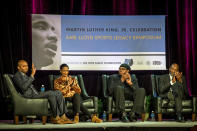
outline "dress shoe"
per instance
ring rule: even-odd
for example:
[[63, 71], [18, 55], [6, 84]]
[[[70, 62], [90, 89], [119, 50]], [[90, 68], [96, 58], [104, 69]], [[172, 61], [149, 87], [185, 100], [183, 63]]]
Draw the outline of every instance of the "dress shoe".
[[121, 116], [120, 121], [125, 122], [129, 122], [128, 117], [127, 119], [127, 115], [124, 111]]
[[56, 124], [63, 124], [65, 123], [61, 120], [63, 119], [58, 118], [60, 117], [56, 118], [52, 117], [51, 119], [51, 123]]
[[79, 115], [75, 115], [74, 120], [75, 123], [79, 123]]
[[130, 122], [136, 122], [137, 121], [137, 117], [135, 113], [134, 112], [130, 112], [129, 114], [129, 118]]
[[91, 120], [93, 123], [101, 123], [104, 122], [100, 119], [95, 115], [94, 115]]
[[70, 120], [65, 120], [64, 119], [63, 124], [75, 124], [75, 122]]
[[126, 117], [128, 116], [122, 116], [120, 120], [123, 122], [129, 122], [128, 118]]
[[61, 119], [64, 125], [65, 124], [74, 124], [75, 122], [70, 120], [68, 117], [61, 117]]

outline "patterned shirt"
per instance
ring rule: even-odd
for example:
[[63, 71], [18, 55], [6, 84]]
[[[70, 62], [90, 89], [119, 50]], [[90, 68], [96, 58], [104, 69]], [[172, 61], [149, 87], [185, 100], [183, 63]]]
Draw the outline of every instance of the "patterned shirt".
[[[62, 76], [60, 77], [56, 79], [55, 78], [54, 85], [54, 89], [56, 90], [60, 90], [62, 93], [64, 97], [71, 97], [76, 93], [80, 94], [81, 92], [81, 90], [76, 79], [70, 76], [68, 77], [72, 79], [64, 80], [63, 81]], [[68, 84], [71, 83], [73, 84]]]

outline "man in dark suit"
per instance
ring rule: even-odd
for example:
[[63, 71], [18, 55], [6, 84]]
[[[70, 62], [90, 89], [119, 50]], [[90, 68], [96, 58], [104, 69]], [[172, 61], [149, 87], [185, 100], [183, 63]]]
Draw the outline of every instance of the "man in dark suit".
[[163, 98], [167, 98], [175, 101], [175, 106], [177, 117], [177, 121], [182, 122], [184, 121], [184, 119], [181, 113], [182, 109], [182, 99], [188, 95], [188, 91], [186, 87], [186, 82], [185, 78], [182, 74], [182, 72], [179, 72], [179, 65], [175, 63], [174, 63], [170, 66], [169, 70], [169, 74], [167, 74], [160, 76], [159, 81], [159, 87], [160, 97]]
[[140, 113], [144, 112], [144, 104], [145, 92], [144, 88], [139, 88], [137, 79], [133, 77], [129, 74], [130, 70], [131, 70], [129, 65], [125, 64], [121, 64], [119, 68], [119, 74], [115, 74], [111, 76], [110, 75], [108, 88], [109, 94], [111, 94], [113, 96], [113, 100], [115, 101], [116, 108], [116, 112], [119, 113], [120, 119], [123, 122], [127, 122], [129, 121], [127, 117], [127, 115], [125, 111], [125, 99], [128, 100], [134, 100], [134, 106], [129, 116], [130, 116], [130, 121], [136, 121], [137, 117], [136, 118], [136, 114], [142, 114]]
[[[54, 91], [38, 92], [34, 87], [32, 83], [34, 80], [34, 76], [36, 72], [36, 69], [32, 63], [32, 71], [30, 76], [25, 75], [28, 71], [28, 63], [24, 60], [19, 60], [18, 63], [18, 67], [17, 65], [18, 71], [14, 76], [13, 80], [17, 87], [21, 89], [23, 96], [27, 98], [44, 98], [48, 99], [52, 112], [53, 116], [52, 121], [52, 123], [59, 124], [73, 123], [73, 122], [69, 120], [66, 116], [67, 109], [65, 107], [65, 102], [61, 92], [59, 91]], [[59, 115], [58, 113], [59, 111]]]

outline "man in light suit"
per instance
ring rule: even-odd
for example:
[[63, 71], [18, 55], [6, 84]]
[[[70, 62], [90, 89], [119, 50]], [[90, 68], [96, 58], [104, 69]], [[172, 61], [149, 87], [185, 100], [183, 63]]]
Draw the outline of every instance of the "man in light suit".
[[[32, 65], [32, 71], [30, 76], [25, 75], [28, 71], [28, 63], [24, 60], [19, 60], [18, 63], [18, 67], [17, 65], [18, 70], [15, 74], [13, 79], [16, 86], [21, 90], [24, 97], [29, 98], [44, 98], [48, 99], [52, 112], [53, 116], [52, 119], [52, 123], [57, 124], [61, 124], [74, 123], [67, 118], [65, 112], [66, 114], [67, 110], [65, 106], [65, 102], [61, 92], [59, 91], [53, 91], [39, 92], [35, 89], [33, 84], [32, 83], [34, 80], [34, 76], [36, 72], [36, 68], [35, 68], [33, 63]], [[59, 110], [60, 114], [58, 116], [58, 112]]]
[[186, 82], [185, 78], [182, 74], [182, 72], [179, 72], [179, 65], [175, 63], [174, 63], [170, 66], [169, 70], [169, 74], [162, 75], [159, 79], [159, 87], [160, 97], [163, 98], [173, 99], [175, 102], [175, 106], [177, 118], [177, 121], [182, 122], [184, 121], [184, 119], [181, 113], [182, 109], [182, 99], [188, 95], [188, 91], [186, 87]]

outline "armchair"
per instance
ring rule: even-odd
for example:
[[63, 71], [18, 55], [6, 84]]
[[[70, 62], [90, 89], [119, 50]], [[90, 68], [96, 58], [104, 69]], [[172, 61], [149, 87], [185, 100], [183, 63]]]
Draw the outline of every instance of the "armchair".
[[12, 80], [13, 76], [14, 75], [9, 74], [5, 74], [3, 75], [5, 82], [5, 83], [7, 87], [8, 88], [12, 98], [14, 105], [14, 120], [15, 124], [18, 124], [19, 122], [19, 117], [20, 115], [24, 117], [22, 118], [25, 119], [24, 115], [25, 116], [30, 116], [28, 115], [38, 116], [42, 116], [42, 123], [45, 124], [46, 124], [47, 116], [49, 115], [48, 108], [48, 100], [46, 99], [32, 99], [23, 97], [16, 89]]
[[[112, 121], [112, 114], [116, 113], [115, 112], [115, 102], [113, 100], [112, 96], [109, 95], [108, 90], [108, 84], [110, 75], [103, 74], [102, 77], [102, 89], [103, 97], [104, 107], [104, 111], [105, 109], [108, 115], [108, 121]], [[134, 101], [130, 100], [125, 100], [125, 110], [126, 112], [130, 112], [132, 110], [134, 103]], [[142, 114], [142, 121], [144, 121], [145, 114]], [[132, 77], [136, 77], [136, 75], [134, 74], [132, 74]]]
[[[166, 99], [160, 97], [159, 86], [159, 82], [160, 76], [158, 75], [153, 75], [152, 73], [151, 77], [152, 89], [154, 100], [154, 107], [155, 111], [158, 115], [158, 121], [162, 121], [162, 114], [170, 114], [175, 113], [175, 101], [172, 101], [166, 98]], [[197, 97], [188, 97], [182, 101], [182, 108], [183, 106], [182, 113], [185, 114], [192, 114], [192, 121], [195, 121], [196, 117], [197, 109]]]
[[[81, 89], [81, 96], [83, 100], [83, 105], [87, 108], [89, 112], [93, 114], [97, 114], [98, 112], [98, 98], [94, 96], [92, 97], [88, 95], [86, 90], [85, 87], [82, 75], [80, 74], [76, 76], [71, 76], [74, 77], [78, 80], [79, 85]], [[58, 78], [59, 77], [61, 76], [59, 75], [49, 75], [50, 85], [51, 90], [55, 89], [54, 88], [54, 80]], [[69, 102], [69, 100], [66, 104], [69, 112], [72, 113], [73, 113], [73, 106], [72, 102]]]

